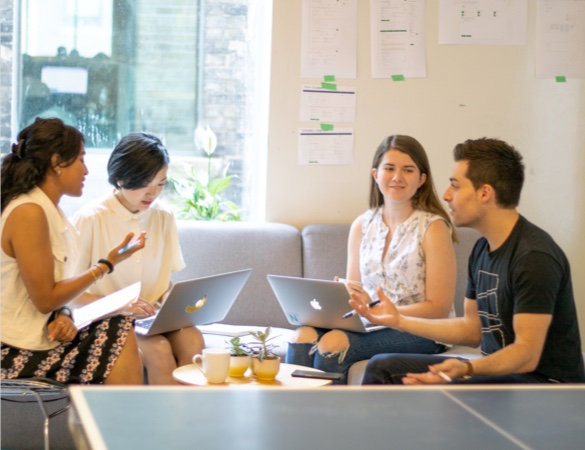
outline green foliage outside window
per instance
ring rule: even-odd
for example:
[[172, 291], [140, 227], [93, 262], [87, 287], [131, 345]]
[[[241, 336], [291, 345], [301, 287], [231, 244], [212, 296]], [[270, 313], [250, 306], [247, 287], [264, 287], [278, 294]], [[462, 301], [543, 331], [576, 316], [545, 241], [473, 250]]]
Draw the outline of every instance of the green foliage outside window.
[[195, 132], [195, 144], [196, 148], [204, 151], [207, 155], [207, 170], [204, 176], [199, 177], [193, 165], [184, 163], [182, 173], [169, 176], [170, 185], [177, 197], [173, 202], [177, 209], [177, 214], [180, 219], [195, 220], [241, 221], [240, 211], [235, 203], [223, 198], [223, 194], [237, 175], [228, 175], [229, 169], [229, 164], [223, 169], [220, 177], [212, 177], [212, 157], [217, 145], [217, 139], [215, 134], [208, 126], [204, 127], [198, 126]]

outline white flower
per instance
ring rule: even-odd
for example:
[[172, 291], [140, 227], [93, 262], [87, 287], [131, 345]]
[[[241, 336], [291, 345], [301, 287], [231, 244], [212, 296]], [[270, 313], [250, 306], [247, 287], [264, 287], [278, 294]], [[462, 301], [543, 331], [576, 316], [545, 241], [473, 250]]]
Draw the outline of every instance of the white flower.
[[194, 132], [194, 141], [196, 149], [201, 149], [205, 151], [209, 156], [214, 152], [217, 145], [217, 138], [214, 132], [210, 129], [209, 125], [206, 125], [205, 128], [200, 125], [198, 125]]

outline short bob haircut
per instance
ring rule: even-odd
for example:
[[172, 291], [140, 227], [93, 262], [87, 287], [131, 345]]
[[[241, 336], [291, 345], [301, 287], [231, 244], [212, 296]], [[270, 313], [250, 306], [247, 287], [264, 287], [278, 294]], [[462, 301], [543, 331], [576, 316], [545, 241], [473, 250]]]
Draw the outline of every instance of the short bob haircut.
[[119, 189], [121, 188], [131, 190], [141, 189], [147, 186], [161, 169], [169, 166], [169, 156], [167, 150], [158, 137], [150, 133], [143, 132], [129, 133], [121, 139], [114, 149], [109, 159], [107, 167], [109, 183]]

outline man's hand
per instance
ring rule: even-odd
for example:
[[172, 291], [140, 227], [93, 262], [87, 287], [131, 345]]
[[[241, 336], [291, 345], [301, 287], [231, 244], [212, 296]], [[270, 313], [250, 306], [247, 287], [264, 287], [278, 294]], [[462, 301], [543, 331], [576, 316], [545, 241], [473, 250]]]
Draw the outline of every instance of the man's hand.
[[458, 359], [452, 358], [431, 366], [429, 366], [429, 371], [425, 373], [408, 373], [402, 380], [405, 385], [438, 384], [444, 384], [449, 382], [449, 379], [453, 380], [454, 379], [461, 378], [467, 375], [468, 367], [466, 363]]
[[350, 294], [351, 298], [348, 302], [354, 310], [373, 324], [381, 325], [392, 328], [398, 328], [401, 316], [396, 307], [388, 298], [384, 293], [382, 288], [380, 286], [377, 290], [378, 297], [380, 301], [378, 305], [371, 307], [367, 306], [371, 298], [365, 293], [360, 293], [353, 291]]
[[421, 385], [440, 384], [444, 384], [448, 382], [437, 374], [433, 373], [429, 371], [424, 373], [410, 373], [406, 374], [406, 376], [402, 378], [403, 384], [408, 385]]

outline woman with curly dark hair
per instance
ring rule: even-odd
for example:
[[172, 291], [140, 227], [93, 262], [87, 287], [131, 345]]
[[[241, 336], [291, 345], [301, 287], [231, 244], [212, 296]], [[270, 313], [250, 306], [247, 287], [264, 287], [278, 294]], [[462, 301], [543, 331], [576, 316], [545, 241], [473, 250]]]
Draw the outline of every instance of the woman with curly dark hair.
[[140, 245], [121, 255], [117, 252], [134, 237], [129, 233], [122, 242], [88, 269], [78, 274], [73, 274], [77, 255], [75, 230], [58, 206], [63, 195], [81, 196], [85, 177], [88, 171], [84, 161], [84, 137], [78, 130], [55, 118], [45, 119], [38, 118], [20, 132], [11, 152], [3, 158], [1, 166], [1, 288], [1, 378], [17, 378], [46, 377], [65, 383], [143, 384], [142, 369], [131, 318], [123, 316], [116, 316], [95, 322], [79, 330], [74, 326], [67, 304], [84, 293], [91, 284], [114, 270], [116, 265], [144, 247], [144, 235], [139, 236]]

